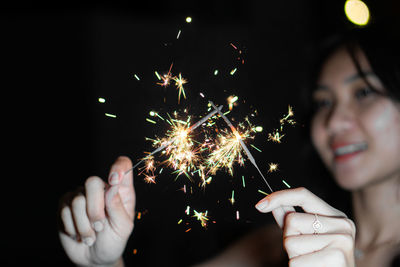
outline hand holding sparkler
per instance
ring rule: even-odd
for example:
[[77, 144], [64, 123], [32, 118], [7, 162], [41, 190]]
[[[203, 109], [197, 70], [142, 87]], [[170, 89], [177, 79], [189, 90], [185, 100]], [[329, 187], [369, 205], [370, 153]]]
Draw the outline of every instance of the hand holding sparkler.
[[282, 214], [274, 214], [275, 217], [282, 216], [276, 220], [285, 221], [283, 229], [284, 247], [290, 259], [290, 265], [297, 266], [318, 266], [322, 263], [329, 263], [329, 266], [336, 266], [351, 267], [355, 266], [354, 254], [355, 226], [353, 222], [342, 212], [332, 207], [328, 204], [305, 188], [298, 188], [279, 191], [273, 193], [261, 200], [256, 206], [259, 211], [264, 213], [278, 210], [280, 206], [300, 206], [305, 212], [292, 212], [284, 217]]
[[85, 191], [83, 195], [81, 192], [71, 193], [65, 197], [61, 211], [61, 219], [64, 227], [59, 233], [61, 243], [72, 262], [80, 266], [123, 266], [123, 261], [121, 256], [125, 248], [128, 239], [133, 229], [135, 202], [135, 193], [133, 185], [133, 174], [124, 175], [126, 171], [131, 168], [132, 164], [129, 158], [125, 157], [119, 157], [111, 167], [108, 184], [98, 177], [89, 177], [85, 183]]

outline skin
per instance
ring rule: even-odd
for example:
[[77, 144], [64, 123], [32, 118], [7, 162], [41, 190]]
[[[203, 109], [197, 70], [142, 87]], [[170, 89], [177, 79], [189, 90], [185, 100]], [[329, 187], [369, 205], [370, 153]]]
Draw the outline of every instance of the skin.
[[[283, 245], [289, 258], [289, 266], [356, 266], [389, 266], [390, 260], [400, 253], [400, 226], [396, 222], [400, 221], [400, 111], [398, 103], [384, 96], [385, 90], [378, 78], [374, 75], [368, 62], [363, 53], [359, 50], [357, 54], [358, 61], [369, 82], [377, 89], [378, 93], [369, 90], [367, 85], [359, 75], [350, 57], [344, 49], [340, 47], [323, 65], [319, 81], [319, 86], [313, 97], [319, 108], [316, 112], [312, 121], [312, 140], [317, 151], [339, 185], [352, 192], [355, 218], [355, 224], [342, 212], [334, 208], [305, 188], [290, 189], [274, 192], [260, 201], [256, 206], [259, 211], [265, 213], [272, 212], [278, 224], [283, 229]], [[131, 161], [125, 157], [121, 157], [112, 165], [107, 185], [98, 177], [89, 177], [85, 184], [85, 193], [69, 193], [71, 201], [65, 200], [61, 215], [64, 227], [60, 233], [60, 240], [69, 258], [76, 264], [82, 266], [123, 266], [122, 255], [127, 241], [133, 229], [135, 198], [132, 173], [124, 176], [124, 172], [132, 167]], [[265, 231], [261, 231], [235, 244], [218, 257], [198, 266], [259, 266], [259, 262], [266, 257], [264, 246], [269, 251], [276, 246], [276, 236], [271, 236], [271, 230], [263, 240], [273, 240], [272, 246], [266, 242], [256, 242]], [[353, 143], [363, 143], [365, 149], [349, 156], [335, 156], [335, 148]], [[355, 247], [364, 250], [364, 257], [356, 260], [354, 256]], [[316, 232], [312, 225], [318, 219], [323, 226]], [[301, 207], [304, 212], [294, 212], [293, 206]]]

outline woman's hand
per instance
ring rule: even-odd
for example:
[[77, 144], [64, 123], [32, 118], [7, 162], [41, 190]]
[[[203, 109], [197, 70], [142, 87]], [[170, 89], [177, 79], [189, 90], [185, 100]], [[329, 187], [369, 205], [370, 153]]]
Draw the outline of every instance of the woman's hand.
[[[283, 241], [284, 247], [289, 257], [289, 265], [292, 266], [355, 266], [354, 251], [355, 225], [344, 213], [332, 207], [305, 188], [298, 188], [279, 191], [275, 192], [261, 200], [255, 207], [262, 213], [272, 212], [277, 222], [283, 222]], [[281, 208], [289, 206], [297, 206], [303, 209], [305, 213], [295, 212], [284, 213]]]
[[63, 229], [59, 233], [60, 239], [66, 253], [73, 263], [83, 266], [123, 266], [122, 255], [129, 237], [133, 229], [134, 225], [135, 194], [133, 184], [133, 175], [131, 171], [129, 174], [124, 175], [125, 171], [129, 170], [132, 166], [130, 159], [126, 157], [119, 157], [112, 166], [110, 172], [107, 185], [100, 177], [90, 177], [86, 180], [84, 193], [81, 192], [69, 193], [63, 199], [61, 211], [61, 219], [63, 223]]

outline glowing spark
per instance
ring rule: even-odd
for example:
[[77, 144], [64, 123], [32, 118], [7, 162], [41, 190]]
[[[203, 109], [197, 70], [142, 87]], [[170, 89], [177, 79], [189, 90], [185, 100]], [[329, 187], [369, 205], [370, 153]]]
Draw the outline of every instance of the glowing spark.
[[182, 79], [181, 73], [179, 73], [178, 77], [173, 77], [174, 82], [175, 80], [175, 85], [177, 86], [178, 90], [178, 104], [180, 101], [181, 94], [183, 95], [186, 100], [186, 98], [185, 91], [183, 87], [183, 85], [187, 83], [187, 79], [186, 81], [183, 77]]
[[140, 78], [136, 75], [138, 74], [134, 74], [134, 76], [139, 82], [140, 80]]
[[152, 184], [156, 184], [155, 179], [156, 178], [153, 174], [153, 176], [150, 176], [146, 174], [144, 174], [145, 176], [144, 181], [149, 184], [154, 183]]
[[200, 93], [200, 95], [203, 99], [205, 97], [203, 93]]
[[100, 97], [99, 99], [98, 97], [98, 102], [100, 103], [104, 103], [107, 101], [105, 99]]
[[255, 126], [255, 131], [260, 132], [264, 131], [263, 130], [263, 127], [261, 126], [257, 126], [256, 128]]
[[242, 183], [244, 189], [245, 187], [245, 179], [243, 175], [242, 177]]
[[181, 32], [181, 30], [179, 30], [177, 35], [176, 39], [179, 39]]
[[199, 221], [200, 221], [202, 227], [206, 227], [207, 226], [207, 222], [209, 219], [206, 214], [208, 213], [206, 212], [198, 212], [195, 210], [193, 210], [194, 212], [193, 218], [194, 217]]
[[186, 210], [185, 211], [185, 212], [188, 216], [190, 213], [190, 206], [187, 206]]
[[258, 151], [258, 152], [262, 152], [260, 149], [251, 144], [249, 145]]
[[233, 96], [229, 96], [227, 99], [229, 110], [230, 112], [233, 108], [234, 104], [238, 99], [238, 97], [236, 96], [231, 95]]
[[160, 79], [161, 81], [161, 78], [157, 71], [155, 71], [155, 74], [159, 81]]
[[[239, 139], [239, 142], [246, 154], [248, 158], [255, 168], [256, 168], [263, 180], [266, 184], [271, 192], [273, 192], [272, 188], [271, 187], [267, 181], [256, 163], [255, 159], [254, 158], [241, 138], [237, 138]], [[231, 129], [233, 133], [238, 136], [240, 137], [240, 136], [237, 131], [227, 117], [219, 110], [217, 108], [213, 103], [214, 102], [209, 101], [209, 102], [213, 107], [219, 114], [221, 116]]]
[[116, 118], [117, 116], [113, 114], [105, 113], [105, 116], [113, 118]]
[[159, 85], [164, 86], [162, 87], [167, 87], [170, 83], [171, 79], [173, 78], [171, 72], [171, 68], [172, 70], [173, 63], [171, 63], [170, 68], [167, 74], [165, 74], [161, 77], [160, 77], [162, 81], [161, 83], [156, 83]]
[[235, 69], [231, 70], [230, 75], [234, 75], [236, 73], [237, 69], [238, 68], [233, 68]]
[[232, 190], [232, 195], [230, 199], [228, 200], [230, 201], [233, 206], [235, 202], [234, 195], [234, 190]]
[[146, 118], [146, 122], [147, 121], [151, 123], [156, 124], [156, 122], [150, 119]]
[[217, 68], [214, 72], [215, 77], [217, 74], [218, 76], [218, 72], [219, 72]]
[[291, 188], [291, 186], [284, 180], [281, 181], [289, 188]]
[[186, 21], [187, 23], [191, 23], [192, 22], [192, 18], [189, 16], [190, 17], [186, 17]]
[[267, 171], [271, 173], [278, 170], [278, 164], [274, 163], [269, 163], [269, 171]]
[[258, 190], [258, 192], [267, 196], [269, 195], [269, 194], [261, 190]]
[[239, 211], [237, 209], [236, 214], [236, 219], [239, 220], [240, 218]]
[[181, 219], [180, 219], [177, 224], [181, 224], [183, 220]]
[[272, 141], [277, 143], [281, 143], [281, 139], [286, 135], [280, 133], [277, 128], [273, 134], [269, 133], [268, 136], [268, 141]]

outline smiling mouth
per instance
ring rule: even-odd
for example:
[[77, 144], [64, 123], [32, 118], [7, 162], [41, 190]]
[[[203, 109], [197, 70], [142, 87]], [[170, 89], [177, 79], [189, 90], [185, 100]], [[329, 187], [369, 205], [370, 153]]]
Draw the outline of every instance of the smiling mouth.
[[336, 158], [346, 156], [355, 154], [366, 150], [368, 146], [365, 142], [361, 142], [363, 143], [358, 143], [342, 146], [334, 150], [334, 154]]

